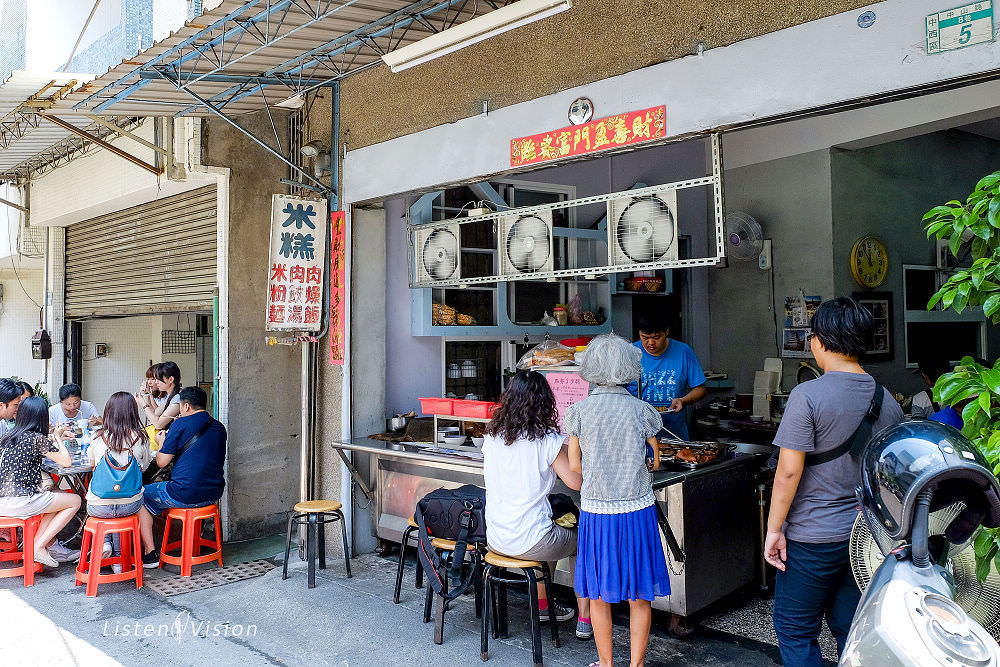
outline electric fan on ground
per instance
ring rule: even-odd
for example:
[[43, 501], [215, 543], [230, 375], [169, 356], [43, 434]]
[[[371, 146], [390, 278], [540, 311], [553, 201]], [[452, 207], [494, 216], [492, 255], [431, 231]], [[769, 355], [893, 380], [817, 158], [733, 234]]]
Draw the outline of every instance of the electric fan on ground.
[[417, 270], [416, 274], [417, 282], [423, 283], [458, 279], [460, 275], [460, 260], [459, 231], [457, 226], [453, 227], [441, 227], [426, 229], [418, 229], [415, 233], [414, 246]]
[[611, 263], [616, 266], [669, 261], [678, 259], [676, 204], [676, 190], [668, 190], [652, 195], [616, 198], [608, 201], [609, 247], [613, 248]]
[[553, 256], [552, 211], [541, 211], [532, 214], [503, 216], [500, 221], [500, 238], [503, 242], [501, 269], [503, 275], [515, 275], [551, 271], [553, 267]]
[[[946, 569], [952, 573], [956, 590], [955, 602], [979, 623], [996, 639], [1000, 639], [1000, 575], [992, 565], [985, 581], [981, 582], [977, 579], [975, 554], [970, 542], [950, 546]], [[856, 582], [862, 591], [866, 589], [875, 572], [882, 563], [886, 555], [904, 543], [892, 539], [876, 524], [875, 534], [860, 512], [853, 526], [849, 547], [852, 571]], [[930, 514], [928, 524], [931, 540], [943, 538], [945, 529], [961, 512], [966, 506], [961, 503], [955, 503]]]
[[735, 259], [749, 261], [756, 261], [762, 252], [764, 239], [761, 225], [751, 216], [742, 212], [734, 212], [725, 215], [726, 249], [727, 255]]

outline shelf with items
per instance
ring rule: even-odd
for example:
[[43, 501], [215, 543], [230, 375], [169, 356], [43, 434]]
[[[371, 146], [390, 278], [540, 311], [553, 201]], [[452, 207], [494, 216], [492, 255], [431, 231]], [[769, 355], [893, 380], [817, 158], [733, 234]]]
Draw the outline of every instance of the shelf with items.
[[[671, 294], [673, 290], [673, 271], [669, 269], [659, 269], [647, 271], [625, 272], [615, 274], [612, 283], [612, 294], [621, 295], [666, 296]], [[656, 291], [650, 291], [646, 289], [636, 289], [630, 282], [634, 280], [640, 280], [646, 278], [652, 278], [662, 280], [662, 288]]]

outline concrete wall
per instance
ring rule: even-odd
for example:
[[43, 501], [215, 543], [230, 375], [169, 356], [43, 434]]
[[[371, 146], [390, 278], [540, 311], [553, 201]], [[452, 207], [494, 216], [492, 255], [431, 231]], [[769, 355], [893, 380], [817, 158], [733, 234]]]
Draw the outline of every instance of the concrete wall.
[[43, 303], [44, 272], [36, 270], [19, 270], [16, 274], [10, 270], [10, 258], [4, 258], [0, 263], [0, 284], [3, 290], [3, 295], [0, 301], [0, 339], [3, 351], [0, 355], [0, 378], [15, 375], [33, 385], [44, 380], [46, 371], [46, 361], [31, 359], [31, 337], [39, 325], [39, 305]]
[[[1000, 162], [1000, 142], [958, 131], [934, 133], [857, 150], [834, 150], [832, 154], [833, 222], [833, 274], [837, 295], [863, 291], [853, 279], [849, 266], [850, 250], [861, 235], [874, 234], [885, 242], [889, 252], [889, 271], [885, 283], [877, 290], [892, 292], [894, 297], [895, 356], [892, 361], [868, 365], [870, 372], [893, 390], [911, 394], [923, 388], [920, 380], [905, 367], [903, 313], [902, 264], [935, 265], [934, 243], [926, 239], [921, 222], [922, 215], [932, 207], [952, 199], [964, 200], [981, 177], [995, 170]], [[994, 344], [988, 356], [993, 359], [999, 351]], [[986, 326], [992, 337], [996, 337], [996, 327]], [[958, 351], [959, 357], [973, 351]]]
[[[784, 318], [784, 297], [796, 295], [800, 288], [807, 294], [828, 298], [834, 295], [832, 240], [830, 152], [824, 150], [726, 171], [724, 175], [726, 206], [729, 212], [740, 211], [750, 214], [761, 224], [765, 237], [773, 240], [773, 268], [771, 272], [759, 270], [755, 261], [730, 260], [729, 268], [709, 271], [709, 300], [711, 311], [710, 339], [714, 369], [729, 372], [738, 392], [752, 392], [754, 372], [763, 368], [764, 358], [779, 356], [777, 344]], [[798, 360], [785, 359], [784, 388], [793, 386]], [[778, 318], [776, 334], [775, 310]]]
[[[279, 180], [287, 176], [287, 168], [242, 135], [214, 120], [203, 125], [204, 164], [230, 168], [229, 284], [222, 288], [228, 290], [229, 304], [229, 489], [231, 538], [240, 539], [282, 532], [288, 511], [298, 498], [300, 413], [299, 392], [299, 349], [286, 346], [266, 346], [264, 329], [271, 194], [285, 191]], [[272, 133], [266, 114], [241, 118], [241, 123], [261, 137]], [[339, 405], [339, 392], [323, 397]], [[282, 116], [275, 120], [280, 132], [286, 125]]]

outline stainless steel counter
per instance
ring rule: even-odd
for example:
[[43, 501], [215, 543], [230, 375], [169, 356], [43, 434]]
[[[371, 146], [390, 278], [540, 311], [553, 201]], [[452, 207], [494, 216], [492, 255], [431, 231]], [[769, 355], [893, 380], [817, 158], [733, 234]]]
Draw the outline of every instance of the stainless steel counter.
[[[672, 595], [654, 600], [653, 607], [682, 615], [690, 615], [754, 580], [756, 569], [757, 502], [755, 476], [760, 464], [760, 457], [741, 456], [693, 470], [676, 471], [662, 470], [654, 471], [652, 486], [686, 558], [684, 563], [675, 563], [668, 557]], [[349, 466], [359, 486], [372, 501], [373, 523], [380, 539], [399, 543], [418, 499], [434, 489], [445, 487], [452, 488], [465, 484], [484, 485], [481, 461], [450, 453], [366, 439], [331, 443], [333, 447]], [[555, 583], [571, 586], [574, 559], [564, 559], [554, 573]], [[368, 476], [360, 474], [343, 452], [372, 457]], [[567, 493], [579, 503], [579, 495], [557, 481], [556, 492]], [[670, 554], [664, 543], [664, 554]]]

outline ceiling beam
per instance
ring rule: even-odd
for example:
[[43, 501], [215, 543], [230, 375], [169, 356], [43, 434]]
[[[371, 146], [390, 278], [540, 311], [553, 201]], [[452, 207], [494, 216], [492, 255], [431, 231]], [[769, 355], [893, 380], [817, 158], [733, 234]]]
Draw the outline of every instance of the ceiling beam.
[[137, 157], [92, 134], [65, 121], [56, 117], [47, 115], [40, 115], [43, 119], [54, 124], [71, 133], [92, 142], [97, 145], [143, 169], [153, 174], [158, 176], [164, 172], [163, 168], [152, 165]]

